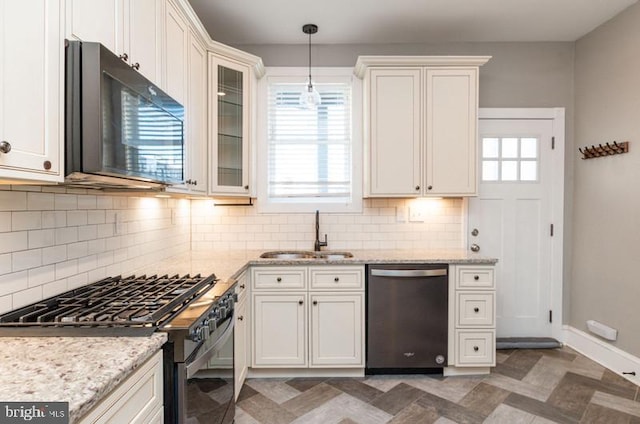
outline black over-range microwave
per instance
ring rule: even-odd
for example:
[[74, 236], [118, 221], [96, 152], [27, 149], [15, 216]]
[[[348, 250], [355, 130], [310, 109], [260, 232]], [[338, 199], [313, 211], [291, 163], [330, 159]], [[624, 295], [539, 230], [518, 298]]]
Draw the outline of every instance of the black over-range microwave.
[[184, 178], [184, 107], [101, 44], [92, 42], [66, 41], [65, 122], [65, 181], [68, 185], [110, 188], [161, 189], [168, 185], [182, 183]]

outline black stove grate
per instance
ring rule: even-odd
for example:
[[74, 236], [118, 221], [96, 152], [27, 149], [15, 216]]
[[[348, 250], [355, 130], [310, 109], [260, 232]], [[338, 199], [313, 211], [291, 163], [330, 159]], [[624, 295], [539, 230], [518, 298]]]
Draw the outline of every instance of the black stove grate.
[[215, 284], [217, 278], [213, 274], [205, 278], [199, 274], [194, 276], [186, 275], [181, 277], [177, 275], [150, 276], [110, 277], [80, 288], [69, 291], [0, 316], [0, 328], [11, 327], [148, 327], [156, 328], [182, 309], [187, 303], [203, 294]]

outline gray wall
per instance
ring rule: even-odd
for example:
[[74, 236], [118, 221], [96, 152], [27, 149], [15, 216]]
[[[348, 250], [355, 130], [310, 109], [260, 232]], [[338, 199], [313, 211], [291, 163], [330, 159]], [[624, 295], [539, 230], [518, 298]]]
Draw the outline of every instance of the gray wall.
[[[640, 299], [640, 283], [638, 279], [638, 268], [640, 253], [640, 100], [640, 4], [636, 4], [578, 41], [576, 45], [575, 99], [576, 115], [575, 125], [576, 147], [612, 141], [630, 141], [630, 153], [611, 157], [576, 161], [575, 165], [573, 283], [571, 289], [571, 304], [570, 325], [583, 330], [587, 319], [595, 319], [618, 329], [618, 340], [614, 345], [636, 356], [640, 356], [640, 338], [638, 334], [640, 316], [637, 312]], [[579, 157], [575, 150], [572, 155]]]
[[[312, 45], [312, 66], [353, 66], [359, 55], [490, 55], [494, 57], [480, 70], [480, 95], [479, 102], [481, 107], [566, 107], [565, 197], [564, 301], [563, 322], [567, 323], [570, 311], [569, 296], [570, 289], [572, 227], [571, 223], [573, 191], [573, 164], [575, 157], [573, 139], [573, 115], [574, 42], [559, 42], [555, 43], [458, 43], [436, 44], [376, 44], [354, 45]], [[307, 66], [308, 45], [238, 45], [237, 47], [261, 57], [266, 66]]]

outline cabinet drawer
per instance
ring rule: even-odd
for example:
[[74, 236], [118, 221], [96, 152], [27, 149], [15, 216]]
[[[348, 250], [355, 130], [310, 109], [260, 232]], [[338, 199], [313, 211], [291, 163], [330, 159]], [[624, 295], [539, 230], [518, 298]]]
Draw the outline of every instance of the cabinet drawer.
[[478, 326], [491, 327], [495, 325], [494, 320], [494, 301], [495, 295], [493, 292], [489, 293], [465, 292], [457, 292], [457, 326], [461, 327], [474, 326]]
[[286, 267], [271, 267], [269, 268], [256, 268], [252, 269], [252, 286], [254, 290], [269, 289], [306, 289], [306, 268]]
[[457, 288], [476, 289], [493, 289], [495, 286], [494, 275], [494, 271], [493, 267], [458, 267], [457, 272], [458, 272], [457, 279]]
[[237, 302], [241, 302], [242, 300], [246, 298], [249, 290], [248, 286], [248, 282], [247, 278], [246, 273], [242, 273], [236, 280], [236, 285], [235, 292], [237, 296]]
[[347, 266], [337, 267], [324, 266], [320, 267], [310, 267], [310, 289], [317, 289], [338, 290], [342, 289], [362, 289], [364, 286], [364, 267], [360, 266]]
[[495, 331], [472, 331], [460, 330], [456, 332], [457, 345], [456, 366], [495, 366]]

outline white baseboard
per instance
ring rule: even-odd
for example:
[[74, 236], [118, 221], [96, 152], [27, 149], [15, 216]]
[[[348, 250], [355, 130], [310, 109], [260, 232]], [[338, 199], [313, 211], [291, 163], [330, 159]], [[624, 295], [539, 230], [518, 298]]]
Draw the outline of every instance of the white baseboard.
[[[630, 354], [614, 346], [603, 340], [570, 326], [563, 326], [564, 334], [564, 343], [573, 349], [620, 375], [637, 385], [640, 385], [640, 358]], [[636, 371], [636, 376], [621, 373]]]
[[364, 377], [365, 375], [364, 368], [302, 368], [298, 369], [294, 368], [249, 368], [247, 378], [286, 378], [303, 377], [307, 378], [312, 377]]

